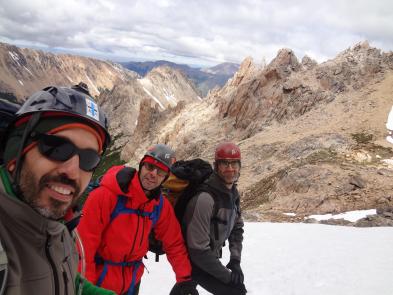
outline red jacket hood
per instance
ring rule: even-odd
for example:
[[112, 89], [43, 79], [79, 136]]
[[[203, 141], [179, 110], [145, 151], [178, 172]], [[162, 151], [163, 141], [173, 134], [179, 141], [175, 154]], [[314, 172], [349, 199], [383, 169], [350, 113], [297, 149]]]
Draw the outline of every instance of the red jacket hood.
[[128, 187], [128, 193], [124, 193], [120, 187], [118, 182], [116, 176], [119, 171], [125, 167], [124, 165], [120, 166], [115, 166], [111, 167], [103, 177], [100, 183], [100, 185], [105, 187], [116, 195], [123, 195], [128, 197], [132, 197], [135, 205], [139, 203], [144, 203], [149, 201], [144, 192], [142, 188], [139, 180], [138, 171], [136, 170], [132, 179]]

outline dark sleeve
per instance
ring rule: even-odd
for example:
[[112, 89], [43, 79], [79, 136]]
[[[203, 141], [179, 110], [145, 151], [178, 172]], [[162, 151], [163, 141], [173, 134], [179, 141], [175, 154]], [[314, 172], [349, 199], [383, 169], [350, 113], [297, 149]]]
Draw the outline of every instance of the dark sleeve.
[[230, 280], [230, 271], [224, 266], [222, 264], [210, 247], [210, 231], [212, 214], [213, 214], [214, 201], [210, 194], [203, 192], [192, 199], [189, 203], [187, 207], [184, 219], [186, 226], [186, 232], [187, 244], [191, 261], [197, 266], [206, 272], [227, 284]]
[[164, 203], [162, 211], [158, 222], [155, 227], [155, 232], [157, 239], [161, 240], [163, 244], [163, 248], [172, 267], [176, 275], [176, 281], [181, 282], [186, 281], [191, 279], [191, 265], [189, 260], [187, 250], [183, 238], [180, 226], [174, 212], [172, 207], [167, 199], [164, 199]]
[[234, 226], [232, 230], [228, 239], [229, 241], [230, 258], [233, 259], [237, 259], [235, 260], [241, 261], [242, 243], [243, 241], [244, 223], [239, 209], [239, 211]]

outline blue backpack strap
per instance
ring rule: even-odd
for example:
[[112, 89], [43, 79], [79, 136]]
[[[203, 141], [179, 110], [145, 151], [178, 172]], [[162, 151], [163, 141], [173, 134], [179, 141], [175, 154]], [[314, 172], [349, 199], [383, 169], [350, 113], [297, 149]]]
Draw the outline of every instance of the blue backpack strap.
[[134, 267], [132, 273], [132, 278], [130, 286], [128, 290], [127, 295], [134, 295], [136, 279], [136, 275], [139, 268], [142, 264], [142, 261], [135, 261]]
[[101, 286], [107, 273], [108, 269], [108, 263], [102, 259], [102, 257], [97, 254], [96, 253], [95, 259], [95, 263], [98, 264], [104, 264], [103, 269], [97, 281], [96, 285], [99, 287]]
[[122, 195], [118, 195], [117, 198], [117, 202], [115, 207], [110, 216], [110, 222], [112, 222], [114, 218], [115, 218], [126, 209], [125, 204], [126, 206], [127, 198], [127, 197]]
[[136, 275], [139, 268], [142, 263], [143, 265], [142, 260], [130, 261], [116, 262], [109, 260], [104, 260], [100, 255], [96, 254], [95, 259], [95, 263], [98, 264], [104, 264], [103, 269], [97, 281], [96, 285], [99, 287], [101, 286], [108, 271], [108, 266], [134, 267], [133, 268], [132, 273], [132, 278], [130, 286], [127, 292], [127, 294], [133, 295], [134, 289], [135, 289]]
[[154, 227], [158, 221], [159, 220], [162, 209], [163, 208], [164, 198], [162, 194], [160, 194], [159, 200], [159, 204], [155, 206], [149, 217], [152, 221], [152, 227]]

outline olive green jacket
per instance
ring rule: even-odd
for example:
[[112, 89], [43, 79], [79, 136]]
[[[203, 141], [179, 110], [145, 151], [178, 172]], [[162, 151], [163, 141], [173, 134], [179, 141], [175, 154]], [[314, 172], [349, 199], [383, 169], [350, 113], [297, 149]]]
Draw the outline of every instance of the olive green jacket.
[[[77, 271], [78, 255], [74, 240], [65, 225], [61, 222], [48, 219], [42, 216], [14, 195], [11, 188], [7, 173], [0, 166], [0, 241], [5, 251], [8, 262], [8, 273], [5, 284], [4, 295], [11, 295], [37, 294], [44, 295], [69, 295], [78, 294], [78, 289], [81, 281]], [[83, 285], [82, 294], [115, 294], [103, 289], [95, 288], [88, 283]]]

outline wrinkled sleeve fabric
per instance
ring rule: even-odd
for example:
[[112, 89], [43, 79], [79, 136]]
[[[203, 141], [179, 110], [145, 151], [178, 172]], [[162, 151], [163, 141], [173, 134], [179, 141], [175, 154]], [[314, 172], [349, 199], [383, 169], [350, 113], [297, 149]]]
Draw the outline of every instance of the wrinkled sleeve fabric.
[[241, 215], [240, 211], [239, 209], [239, 214], [237, 217], [233, 228], [228, 239], [229, 243], [230, 257], [231, 259], [235, 259], [239, 261], [241, 261], [241, 257], [243, 238], [244, 226], [244, 222]]
[[228, 283], [230, 280], [230, 271], [225, 267], [224, 267], [210, 247], [210, 233], [211, 221], [214, 205], [214, 200], [210, 194], [205, 192], [202, 192], [191, 200], [188, 205], [185, 213], [186, 233], [188, 250], [192, 263], [193, 263], [204, 271], [215, 277], [224, 283]]
[[191, 265], [179, 223], [176, 217], [173, 209], [168, 200], [164, 199], [164, 205], [158, 222], [155, 227], [155, 232], [156, 238], [162, 241], [163, 245], [163, 249], [167, 256], [167, 258], [171, 265], [176, 275], [176, 281], [181, 282], [186, 281], [191, 279]]
[[98, 276], [96, 272], [96, 265], [94, 259], [96, 253], [100, 245], [103, 232], [106, 226], [109, 222], [111, 211], [114, 206], [111, 201], [113, 198], [110, 191], [104, 187], [99, 187], [90, 193], [86, 201], [82, 210], [83, 211], [83, 215], [77, 229], [80, 235], [83, 245], [85, 253], [86, 269], [85, 277], [91, 282], [95, 284], [97, 283]]

